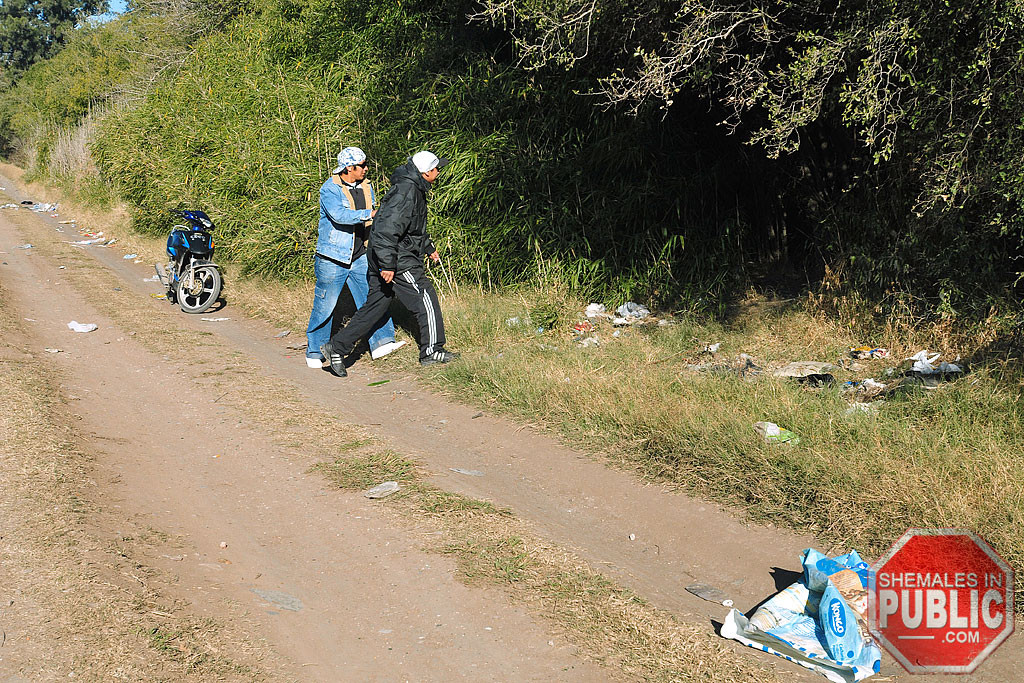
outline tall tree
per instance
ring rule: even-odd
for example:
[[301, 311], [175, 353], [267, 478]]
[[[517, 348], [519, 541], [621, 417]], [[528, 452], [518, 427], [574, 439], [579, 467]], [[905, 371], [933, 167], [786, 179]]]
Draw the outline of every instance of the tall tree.
[[65, 42], [69, 33], [83, 18], [106, 11], [108, 7], [108, 0], [0, 0], [0, 63], [10, 69], [21, 70], [40, 60], [52, 56]]

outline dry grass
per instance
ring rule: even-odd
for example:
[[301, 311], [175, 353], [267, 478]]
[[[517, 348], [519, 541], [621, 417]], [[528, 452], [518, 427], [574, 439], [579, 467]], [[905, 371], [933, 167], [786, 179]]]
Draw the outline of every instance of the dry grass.
[[[104, 268], [69, 268], [66, 276], [94, 306], [126, 329], [137, 330], [136, 340], [168, 359], [196, 366], [196, 357], [214, 358], [217, 371], [197, 380], [205, 389], [222, 394], [264, 432], [276, 434], [277, 443], [297, 461], [305, 461], [335, 485], [359, 489], [388, 477], [407, 483], [402, 493], [387, 498], [388, 508], [405, 523], [425, 530], [442, 528], [442, 537], [431, 536], [426, 549], [455, 557], [463, 579], [501, 586], [511, 599], [528, 605], [578, 647], [582, 655], [611, 667], [610, 675], [653, 680], [774, 681], [774, 675], [750, 658], [736, 656], [735, 650], [702, 626], [685, 624], [610, 582], [570, 553], [540, 541], [527, 524], [488, 502], [469, 499], [422, 483], [414, 463], [392, 452], [354, 426], [339, 420], [308, 421], [308, 405], [290, 383], [267, 377], [243, 355], [211, 337], [180, 330], [174, 310], [123, 291], [116, 300], [105, 295], [119, 281]], [[52, 238], [44, 228], [31, 237], [42, 253], [64, 259], [89, 258]], [[178, 640], [179, 634], [156, 630], [148, 635], [158, 649]], [[32, 217], [18, 216], [30, 232]]]

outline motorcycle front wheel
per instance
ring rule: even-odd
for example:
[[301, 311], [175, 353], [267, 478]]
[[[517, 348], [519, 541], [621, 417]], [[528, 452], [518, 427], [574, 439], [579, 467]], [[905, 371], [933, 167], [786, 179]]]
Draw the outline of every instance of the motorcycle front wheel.
[[176, 297], [182, 311], [188, 313], [201, 313], [206, 311], [216, 302], [221, 290], [222, 284], [221, 276], [216, 266], [210, 265], [200, 265], [194, 267], [190, 273], [186, 272], [178, 281]]

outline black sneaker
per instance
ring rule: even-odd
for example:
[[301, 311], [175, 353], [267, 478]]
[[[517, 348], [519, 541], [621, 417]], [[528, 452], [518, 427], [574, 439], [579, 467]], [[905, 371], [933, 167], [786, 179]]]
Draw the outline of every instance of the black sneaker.
[[335, 351], [331, 342], [327, 342], [320, 347], [320, 352], [328, 362], [332, 373], [339, 377], [347, 377], [347, 372], [344, 363], [344, 358], [339, 352]]
[[428, 366], [440, 363], [447, 363], [456, 360], [460, 357], [460, 354], [455, 352], [450, 352], [441, 348], [428, 356], [421, 358], [420, 361], [421, 366]]

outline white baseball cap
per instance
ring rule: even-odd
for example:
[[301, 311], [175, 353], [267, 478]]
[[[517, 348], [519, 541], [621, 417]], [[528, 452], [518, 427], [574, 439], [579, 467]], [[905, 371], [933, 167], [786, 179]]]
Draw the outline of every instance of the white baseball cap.
[[429, 151], [420, 151], [412, 156], [412, 160], [417, 169], [421, 173], [426, 173], [435, 168], [442, 168], [449, 163], [449, 159], [441, 158]]

